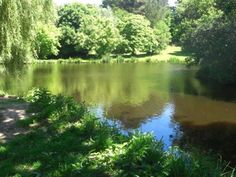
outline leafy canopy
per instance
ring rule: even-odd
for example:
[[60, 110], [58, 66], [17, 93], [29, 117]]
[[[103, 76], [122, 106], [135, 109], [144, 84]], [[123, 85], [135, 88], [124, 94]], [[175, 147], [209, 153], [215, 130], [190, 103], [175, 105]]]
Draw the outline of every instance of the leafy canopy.
[[23, 63], [32, 58], [33, 54], [34, 45], [34, 41], [36, 34], [36, 29], [38, 22], [42, 22], [46, 23], [50, 20], [47, 19], [52, 19], [53, 12], [53, 8], [52, 0], [32, 0], [28, 1], [24, 0], [11, 1], [7, 0], [0, 0], [0, 13], [1, 11], [0, 20], [0, 62], [7, 64], [16, 64], [18, 65]]

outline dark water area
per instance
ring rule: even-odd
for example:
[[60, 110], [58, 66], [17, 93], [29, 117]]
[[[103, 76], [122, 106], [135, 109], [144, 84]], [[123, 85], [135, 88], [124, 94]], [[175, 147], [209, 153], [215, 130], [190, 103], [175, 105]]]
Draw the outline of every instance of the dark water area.
[[84, 101], [97, 116], [112, 123], [116, 122], [124, 131], [139, 130], [143, 132], [152, 132], [157, 139], [162, 139], [166, 148], [172, 145], [178, 144], [184, 147], [194, 146], [207, 151], [212, 151], [221, 154], [226, 160], [230, 160], [236, 164], [236, 89], [229, 87], [221, 87], [201, 82], [195, 78], [196, 68], [189, 69], [182, 65], [167, 64], [163, 63], [157, 64], [140, 63], [136, 64], [84, 64], [78, 65], [74, 64], [32, 65], [24, 69], [20, 75], [7, 75], [0, 72], [0, 90], [13, 94], [22, 94], [35, 87], [42, 87], [47, 88], [55, 94], [60, 93], [72, 96], [79, 101]]

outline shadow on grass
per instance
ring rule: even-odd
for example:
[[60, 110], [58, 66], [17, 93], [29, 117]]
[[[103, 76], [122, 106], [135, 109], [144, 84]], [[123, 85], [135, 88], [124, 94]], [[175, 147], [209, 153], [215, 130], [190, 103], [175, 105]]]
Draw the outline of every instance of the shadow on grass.
[[[86, 116], [83, 121], [83, 125], [78, 122], [73, 125], [66, 125], [69, 126], [58, 131], [52, 127], [45, 127], [37, 128], [27, 135], [20, 136], [6, 144], [0, 145], [0, 176], [11, 176], [17, 174], [23, 176], [35, 176], [35, 174], [39, 174], [41, 176], [94, 176], [106, 176], [105, 172], [101, 169], [97, 168], [91, 163], [89, 163], [89, 156], [91, 152], [98, 152], [108, 147], [113, 140], [109, 135], [112, 134], [111, 130], [101, 124], [92, 116]], [[62, 124], [57, 126], [63, 126]]]

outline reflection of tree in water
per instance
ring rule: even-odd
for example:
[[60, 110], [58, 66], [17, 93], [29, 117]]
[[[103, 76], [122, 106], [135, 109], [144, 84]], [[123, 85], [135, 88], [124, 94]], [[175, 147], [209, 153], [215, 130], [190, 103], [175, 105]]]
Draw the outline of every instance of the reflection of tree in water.
[[175, 105], [175, 111], [174, 120], [179, 123], [179, 129], [176, 130], [176, 134], [174, 137], [174, 142], [179, 144], [183, 147], [197, 147], [207, 151], [212, 150], [222, 155], [225, 160], [232, 161], [236, 166], [236, 152], [235, 154], [236, 146], [236, 103], [214, 100], [207, 98], [208, 97], [190, 95], [172, 94], [172, 100]]
[[235, 120], [236, 112], [236, 103], [235, 103], [213, 100], [210, 99], [205, 97], [199, 96], [186, 95], [172, 94], [172, 100], [174, 101], [175, 107], [175, 120], [181, 123], [184, 122], [190, 122], [195, 125], [205, 125], [220, 122], [236, 123], [236, 118]]
[[[17, 90], [17, 92], [12, 92], [15, 93], [22, 93], [21, 87], [19, 87], [19, 83], [20, 83], [22, 78], [27, 74], [27, 70], [30, 68], [26, 65], [21, 65], [17, 67], [18, 66], [9, 67], [11, 66], [5, 67], [2, 65], [0, 65], [0, 88], [8, 93], [13, 93], [10, 91], [15, 90]], [[25, 84], [27, 84], [26, 82]]]
[[109, 117], [120, 120], [125, 128], [131, 129], [135, 129], [139, 127], [140, 127], [141, 122], [142, 123], [154, 115], [158, 115], [161, 114], [165, 106], [168, 102], [168, 99], [162, 95], [151, 94], [148, 100], [143, 102], [143, 103], [138, 105], [128, 104], [130, 103], [125, 104], [121, 103], [113, 105], [106, 110], [106, 117]]
[[176, 69], [173, 69], [174, 75], [175, 76], [170, 78], [170, 92], [178, 93], [182, 93], [191, 95], [195, 95], [204, 96], [212, 99], [230, 101], [236, 101], [236, 97], [235, 86], [229, 85], [230, 86], [225, 85], [221, 85], [214, 83], [208, 82], [204, 82], [196, 78], [195, 70], [191, 72], [190, 73], [188, 69], [184, 70], [182, 67], [182, 72], [176, 72]]
[[196, 147], [207, 151], [211, 150], [219, 154], [227, 161], [231, 161], [232, 165], [235, 166], [236, 164], [236, 152], [235, 154], [236, 146], [236, 124], [225, 123], [223, 122], [217, 122], [219, 123], [215, 123], [207, 125], [194, 125], [190, 123], [183, 123], [180, 125], [180, 129], [178, 131], [182, 132], [182, 136], [175, 137], [175, 142], [176, 142], [181, 146], [185, 148], [192, 147]]
[[[63, 90], [68, 94], [74, 95], [77, 99], [79, 94], [79, 98], [84, 101], [84, 100], [89, 103], [101, 104], [108, 107], [114, 104], [118, 105], [121, 104], [126, 104], [137, 105], [141, 104], [149, 99], [150, 95], [153, 91], [156, 92], [154, 89], [157, 82], [153, 82], [153, 78], [149, 78], [149, 76], [156, 76], [151, 73], [156, 73], [156, 67], [136, 64], [120, 64], [115, 65], [75, 65], [60, 67], [59, 73], [60, 77], [60, 83], [57, 85], [63, 85]], [[166, 84], [167, 79], [159, 79], [158, 84], [163, 87], [168, 88], [168, 81]]]

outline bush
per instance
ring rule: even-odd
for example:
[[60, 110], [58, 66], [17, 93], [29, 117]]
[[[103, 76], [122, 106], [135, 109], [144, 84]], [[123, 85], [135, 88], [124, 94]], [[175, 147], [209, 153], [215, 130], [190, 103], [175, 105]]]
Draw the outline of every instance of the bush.
[[72, 98], [59, 95], [57, 96], [53, 95], [45, 89], [35, 89], [31, 91], [30, 91], [28, 95], [27, 94], [26, 99], [30, 104], [28, 112], [36, 113], [37, 118], [41, 120], [42, 119], [48, 119], [52, 122], [57, 121], [58, 119], [69, 122], [75, 120], [79, 119], [86, 111], [86, 109], [83, 104], [77, 104]]

